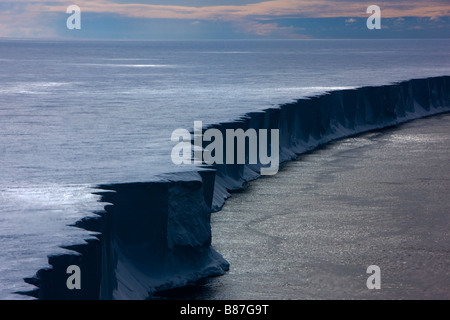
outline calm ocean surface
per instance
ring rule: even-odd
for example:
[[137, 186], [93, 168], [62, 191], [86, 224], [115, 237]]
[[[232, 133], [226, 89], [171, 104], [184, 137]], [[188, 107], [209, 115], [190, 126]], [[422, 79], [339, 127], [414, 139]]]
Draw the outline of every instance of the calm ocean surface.
[[[450, 201], [447, 194], [450, 189], [450, 113], [407, 123], [395, 128], [386, 129], [336, 141], [286, 164], [277, 175], [263, 177], [250, 183], [246, 191], [235, 194], [226, 203], [222, 210], [212, 216], [213, 247], [219, 251], [230, 264], [230, 270], [223, 276], [202, 280], [197, 284], [160, 293], [158, 298], [171, 299], [271, 300], [302, 299], [450, 299]], [[369, 290], [366, 285], [369, 265], [377, 265], [381, 271], [381, 290]]]
[[31, 288], [22, 281], [47, 265], [47, 255], [62, 252], [59, 246], [77, 243], [88, 236], [88, 232], [66, 226], [102, 207], [90, 188], [101, 183], [146, 181], [153, 180], [157, 174], [191, 169], [173, 165], [170, 160], [172, 131], [177, 128], [192, 129], [194, 119], [209, 124], [233, 120], [247, 112], [263, 109], [300, 98], [333, 90], [371, 85], [381, 85], [403, 80], [450, 74], [450, 40], [313, 40], [291, 41], [162, 41], [143, 42], [123, 41], [12, 41], [0, 40], [0, 242], [0, 299], [24, 298], [12, 292]]

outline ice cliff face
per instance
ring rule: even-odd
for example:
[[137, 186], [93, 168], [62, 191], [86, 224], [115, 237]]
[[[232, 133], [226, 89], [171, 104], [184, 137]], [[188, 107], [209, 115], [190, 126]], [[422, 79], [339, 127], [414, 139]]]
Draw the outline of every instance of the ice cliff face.
[[[28, 293], [40, 299], [146, 299], [153, 291], [185, 285], [190, 282], [204, 277], [223, 274], [229, 267], [228, 262], [211, 247], [211, 235], [210, 216], [215, 172], [211, 170], [206, 171], [179, 173], [175, 176], [161, 177], [161, 180], [144, 183], [129, 183], [98, 186], [101, 201], [106, 203], [105, 210], [97, 213], [98, 217], [82, 219], [74, 225], [95, 232], [98, 241], [92, 240], [82, 245], [66, 248], [75, 252], [48, 258], [52, 268], [39, 270], [35, 277], [24, 280], [39, 287], [39, 290]], [[66, 279], [70, 276], [65, 272], [70, 265], [80, 266], [81, 276], [81, 290], [69, 290], [66, 285]]]
[[[214, 127], [225, 133], [226, 129], [247, 128], [260, 129], [279, 129], [280, 139], [280, 162], [291, 160], [297, 155], [313, 149], [329, 141], [372, 130], [396, 125], [414, 119], [450, 111], [450, 77], [444, 76], [425, 79], [416, 79], [391, 85], [334, 91], [329, 93], [308, 99], [304, 99], [260, 112], [247, 114], [235, 122], [220, 124]], [[240, 189], [246, 181], [259, 177], [260, 171], [260, 165], [224, 165], [213, 166], [217, 171], [214, 195], [213, 210], [219, 210], [229, 195], [229, 190]]]
[[[95, 237], [78, 246], [69, 247], [71, 254], [49, 257], [49, 263], [53, 268], [39, 270], [34, 277], [24, 280], [38, 288], [28, 294], [43, 299], [143, 299], [155, 291], [183, 285], [203, 277], [223, 274], [230, 266], [211, 246], [210, 215], [212, 211], [218, 211], [230, 195], [230, 191], [242, 188], [244, 183], [259, 177], [261, 165], [231, 165], [223, 164], [202, 168], [197, 171], [167, 175], [158, 180], [145, 183], [130, 183], [103, 185], [98, 187], [101, 200], [106, 203], [104, 212], [97, 212], [98, 218], [81, 219], [74, 225], [95, 232]], [[226, 129], [280, 129], [280, 161], [287, 161], [326, 142], [367, 131], [391, 126], [414, 119], [450, 111], [450, 76], [413, 80], [384, 86], [335, 91], [320, 96], [304, 99], [260, 112], [250, 113], [235, 122], [215, 125], [224, 135]], [[66, 286], [67, 266], [77, 264], [82, 272], [80, 290], [69, 290]]]
[[109, 238], [103, 242], [102, 277], [100, 288], [100, 298], [129, 299], [144, 299], [153, 291], [187, 284], [187, 282], [213, 275], [222, 275], [229, 265], [211, 246], [211, 228], [210, 223], [211, 205], [214, 176], [213, 170], [199, 173], [178, 174], [178, 181], [171, 180], [148, 183], [142, 183], [101, 186], [101, 188], [111, 192], [102, 192], [102, 201], [112, 203], [105, 207], [104, 224], [106, 230], [103, 234]]

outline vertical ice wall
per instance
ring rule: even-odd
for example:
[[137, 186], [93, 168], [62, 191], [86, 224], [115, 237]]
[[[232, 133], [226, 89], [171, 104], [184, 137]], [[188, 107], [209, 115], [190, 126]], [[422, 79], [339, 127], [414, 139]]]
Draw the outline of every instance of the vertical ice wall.
[[[301, 154], [329, 141], [372, 130], [396, 125], [413, 119], [450, 111], [450, 76], [421, 79], [415, 79], [391, 85], [334, 91], [315, 97], [304, 99], [260, 112], [249, 113], [234, 123], [223, 123], [212, 127], [219, 129], [224, 136], [227, 129], [279, 129], [280, 139], [280, 161], [283, 162], [295, 158], [297, 154]], [[230, 165], [224, 164], [212, 166], [217, 171], [213, 205], [213, 210], [220, 210], [226, 198], [230, 195], [229, 190], [234, 190], [242, 188], [245, 182], [257, 178], [260, 173], [261, 165]]]
[[[39, 270], [35, 276], [25, 280], [39, 288], [27, 294], [43, 299], [143, 299], [154, 291], [183, 285], [203, 277], [223, 274], [230, 266], [211, 246], [210, 213], [220, 209], [231, 191], [242, 188], [245, 182], [257, 178], [260, 172], [261, 165], [233, 165], [223, 164], [199, 171], [168, 175], [157, 180], [145, 183], [130, 183], [102, 185], [99, 194], [103, 202], [107, 203], [104, 211], [97, 213], [99, 217], [80, 220], [75, 225], [98, 233], [95, 239], [90, 239], [86, 243], [71, 247], [72, 254], [49, 257], [50, 269]], [[226, 129], [278, 129], [280, 133], [280, 161], [286, 161], [329, 141], [371, 130], [391, 126], [417, 118], [450, 111], [450, 76], [413, 80], [384, 86], [335, 91], [316, 97], [304, 99], [260, 112], [249, 113], [235, 122], [213, 125], [225, 135]], [[66, 267], [72, 264], [78, 264], [82, 272], [82, 290], [68, 290], [66, 286]]]

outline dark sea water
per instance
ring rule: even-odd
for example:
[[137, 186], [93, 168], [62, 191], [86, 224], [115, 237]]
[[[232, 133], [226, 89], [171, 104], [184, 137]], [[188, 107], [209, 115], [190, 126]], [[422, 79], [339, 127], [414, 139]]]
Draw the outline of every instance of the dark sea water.
[[155, 41], [151, 42], [115, 41], [38, 41], [0, 40], [0, 242], [0, 298], [23, 298], [12, 293], [31, 288], [22, 281], [47, 265], [47, 255], [64, 252], [59, 246], [79, 243], [90, 236], [87, 231], [66, 226], [102, 208], [91, 188], [102, 183], [148, 181], [157, 179], [156, 174], [193, 169], [173, 165], [170, 159], [172, 145], [170, 139], [172, 131], [177, 128], [192, 129], [194, 119], [207, 124], [233, 120], [250, 111], [259, 110], [304, 97], [338, 89], [387, 84], [402, 80], [450, 74], [450, 40], [371, 40], [237, 41]]
[[[230, 271], [223, 276], [204, 280], [185, 288], [169, 290], [158, 295], [163, 299], [223, 299], [228, 300], [283, 299], [450, 299], [450, 201], [447, 194], [450, 189], [450, 114], [417, 120], [399, 127], [369, 133], [331, 143], [320, 149], [301, 156], [295, 161], [287, 163], [277, 175], [252, 181], [244, 192], [234, 194], [221, 211], [213, 215], [213, 245], [230, 263]], [[381, 271], [381, 289], [369, 290], [366, 284], [368, 278], [367, 267], [377, 265]]]

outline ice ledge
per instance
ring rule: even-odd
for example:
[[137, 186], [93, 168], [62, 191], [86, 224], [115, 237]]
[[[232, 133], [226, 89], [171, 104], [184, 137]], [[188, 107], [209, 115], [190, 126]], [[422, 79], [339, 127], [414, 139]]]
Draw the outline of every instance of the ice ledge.
[[[210, 213], [220, 210], [231, 191], [242, 188], [245, 182], [258, 178], [261, 168], [257, 165], [229, 165], [223, 164], [192, 172], [169, 174], [156, 181], [144, 183], [126, 183], [99, 186], [101, 201], [107, 203], [103, 212], [97, 212], [97, 218], [87, 218], [79, 221], [74, 225], [94, 232], [93, 237], [82, 244], [68, 248], [73, 254], [48, 257], [52, 268], [39, 270], [34, 277], [24, 280], [38, 289], [25, 293], [41, 299], [144, 299], [156, 291], [184, 285], [203, 277], [223, 274], [230, 266], [211, 246]], [[213, 125], [224, 133], [227, 128], [280, 129], [280, 161], [287, 161], [324, 143], [371, 130], [392, 126], [411, 120], [450, 111], [450, 76], [432, 78], [411, 80], [391, 85], [334, 91], [320, 96], [304, 99], [260, 112], [248, 113], [236, 122]], [[81, 290], [68, 290], [66, 286], [66, 267], [72, 264], [78, 264], [83, 272]]]
[[[219, 129], [224, 135], [227, 129], [241, 128], [245, 130], [251, 128], [256, 130], [263, 129], [278, 129], [280, 136], [280, 163], [293, 159], [298, 155], [314, 149], [327, 142], [373, 130], [397, 125], [415, 119], [450, 111], [450, 75], [432, 78], [416, 79], [383, 86], [369, 87], [333, 91], [319, 96], [303, 99], [259, 112], [248, 113], [235, 122], [210, 126]], [[220, 210], [225, 200], [231, 195], [229, 191], [241, 189], [245, 183], [260, 176], [260, 165], [229, 165], [225, 164], [212, 166], [217, 171], [212, 209], [216, 211]]]

